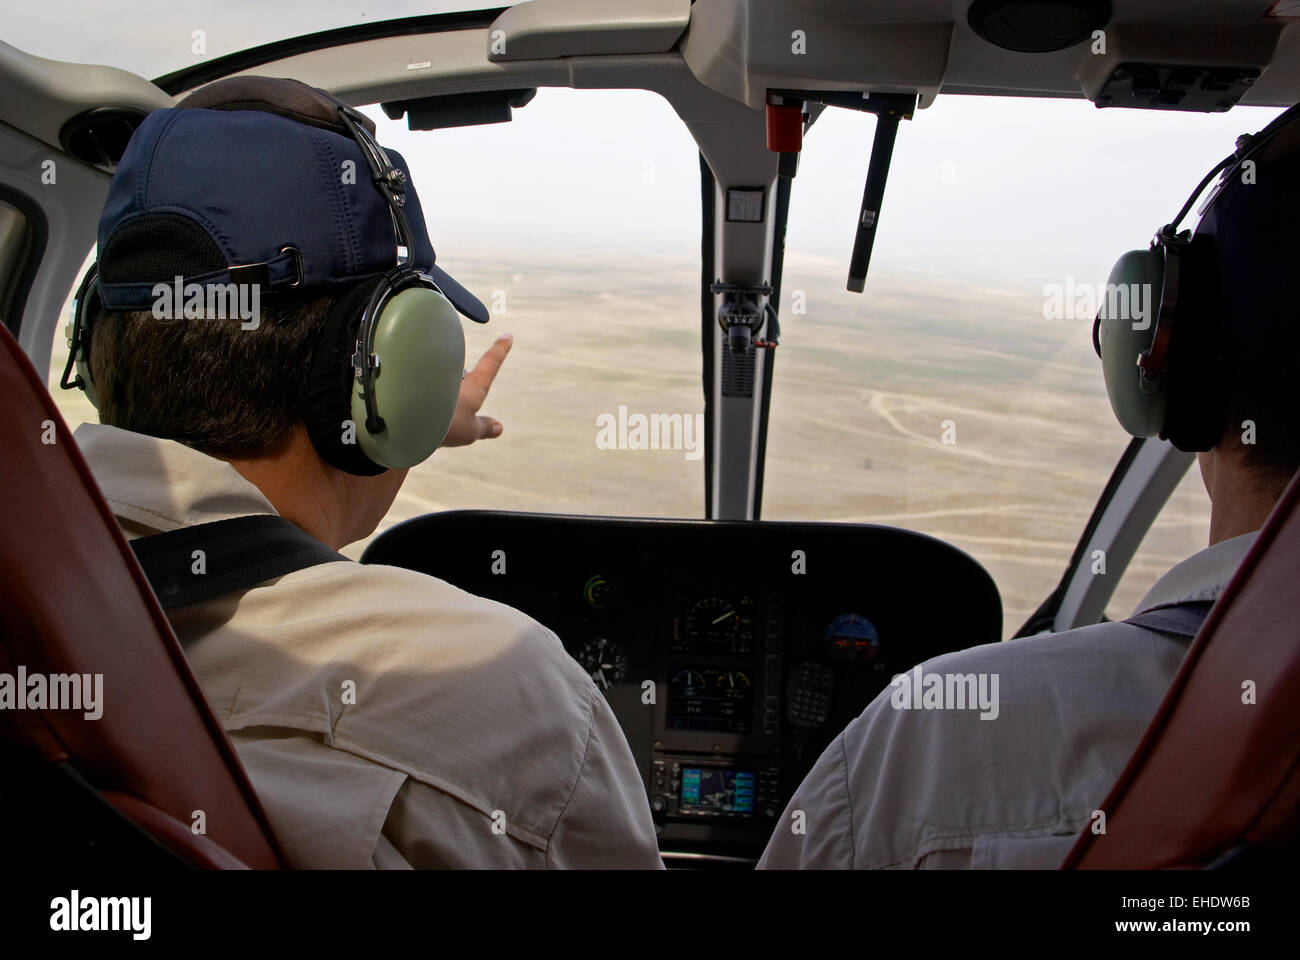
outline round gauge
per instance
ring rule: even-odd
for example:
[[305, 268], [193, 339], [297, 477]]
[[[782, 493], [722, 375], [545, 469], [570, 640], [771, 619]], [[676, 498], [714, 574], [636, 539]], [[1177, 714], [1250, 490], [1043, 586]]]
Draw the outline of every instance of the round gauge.
[[724, 671], [719, 674], [717, 684], [725, 690], [742, 690], [751, 686], [750, 680], [745, 673], [737, 671]]
[[731, 604], [720, 598], [714, 597], [700, 600], [690, 610], [687, 626], [689, 636], [693, 639], [708, 640], [730, 640], [736, 636], [739, 621], [736, 610]]
[[866, 617], [852, 613], [836, 616], [827, 627], [825, 638], [829, 647], [829, 654], [832, 659], [847, 660], [868, 663], [873, 662], [878, 654], [880, 641], [877, 629]]
[[613, 585], [602, 575], [597, 574], [592, 576], [585, 584], [583, 592], [584, 601], [594, 610], [608, 610], [613, 604], [615, 591]]
[[582, 667], [588, 672], [599, 687], [606, 690], [623, 681], [627, 675], [627, 657], [623, 650], [616, 644], [604, 638], [599, 637], [586, 642], [579, 650], [576, 658]]
[[706, 685], [703, 675], [698, 671], [690, 669], [684, 669], [674, 675], [671, 682], [674, 688], [685, 691], [702, 688]]

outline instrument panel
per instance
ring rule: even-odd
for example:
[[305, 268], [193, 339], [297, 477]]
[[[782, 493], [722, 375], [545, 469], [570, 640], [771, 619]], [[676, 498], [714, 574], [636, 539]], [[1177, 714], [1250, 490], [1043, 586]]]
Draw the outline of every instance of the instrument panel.
[[417, 518], [387, 530], [367, 547], [361, 562], [393, 564], [422, 572], [517, 608], [552, 629], [606, 697], [621, 725], [641, 773], [665, 858], [669, 863], [750, 865], [761, 853], [794, 789], [826, 746], [896, 675], [935, 655], [1001, 639], [1001, 601], [991, 576], [967, 554], [930, 536], [890, 527], [862, 524], [656, 520], [580, 517], [489, 511], [450, 511]]

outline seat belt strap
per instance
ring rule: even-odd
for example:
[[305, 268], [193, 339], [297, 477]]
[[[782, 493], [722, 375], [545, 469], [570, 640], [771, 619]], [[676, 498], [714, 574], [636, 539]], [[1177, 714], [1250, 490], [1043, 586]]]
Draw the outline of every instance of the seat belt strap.
[[1195, 638], [1213, 605], [1213, 601], [1196, 601], [1158, 608], [1133, 616], [1122, 622], [1181, 637]]
[[250, 515], [185, 527], [172, 531], [138, 538], [129, 542], [164, 610], [170, 610], [250, 588], [258, 584], [317, 564], [350, 560], [316, 540], [283, 517], [272, 515]]

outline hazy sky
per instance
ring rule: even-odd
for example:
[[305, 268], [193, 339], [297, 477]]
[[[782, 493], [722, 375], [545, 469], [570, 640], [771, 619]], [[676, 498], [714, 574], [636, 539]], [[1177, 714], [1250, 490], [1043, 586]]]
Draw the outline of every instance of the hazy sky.
[[[1003, 287], [1046, 282], [1071, 274], [1081, 281], [1102, 281], [1122, 251], [1145, 245], [1210, 167], [1231, 151], [1237, 134], [1260, 129], [1279, 110], [1241, 107], [1226, 115], [1194, 115], [1097, 109], [1084, 100], [942, 97], [900, 129], [872, 267], [939, 270]], [[648, 92], [544, 89], [507, 124], [414, 134], [372, 109], [384, 137], [410, 160], [436, 243], [453, 258], [455, 245], [491, 237], [504, 249], [547, 246], [563, 238], [585, 246], [644, 246], [697, 256], [699, 231], [698, 164], [694, 143], [665, 101]], [[793, 188], [787, 250], [829, 256], [847, 263], [866, 173], [875, 119], [855, 112], [828, 109], [810, 131]]]
[[[1237, 134], [1261, 128], [1279, 110], [1240, 107], [1223, 116], [1097, 109], [1085, 101], [942, 96], [900, 129], [872, 269], [931, 270], [1020, 290], [1065, 278], [1101, 282], [1118, 254], [1148, 242], [1207, 169], [1230, 151]], [[545, 89], [508, 124], [413, 134], [373, 109], [384, 142], [402, 150], [411, 165], [440, 257], [453, 267], [457, 251], [649, 248], [697, 258], [699, 231], [698, 172], [695, 145], [667, 103], [647, 92]], [[202, 59], [190, 51], [191, 30], [205, 30], [208, 58], [270, 40], [351, 23], [482, 6], [470, 0], [353, 3], [337, 0], [289, 4], [228, 0], [206, 11], [155, 0], [53, 0], [6, 9], [2, 39], [39, 55], [122, 66], [151, 77]], [[847, 264], [874, 125], [871, 116], [828, 109], [807, 137], [800, 172], [794, 184], [787, 242], [790, 253], [825, 255]]]

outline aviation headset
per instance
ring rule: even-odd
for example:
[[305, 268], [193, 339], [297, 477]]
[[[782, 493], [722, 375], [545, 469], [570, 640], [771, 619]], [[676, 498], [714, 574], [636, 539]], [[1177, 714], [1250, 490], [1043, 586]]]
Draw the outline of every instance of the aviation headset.
[[[390, 468], [407, 468], [424, 461], [442, 443], [454, 417], [464, 372], [465, 342], [459, 314], [433, 278], [409, 262], [414, 242], [405, 210], [406, 177], [370, 134], [368, 118], [324, 92], [296, 83], [315, 100], [316, 119], [305, 119], [271, 105], [237, 96], [228, 108], [222, 101], [201, 103], [220, 109], [260, 109], [352, 137], [369, 167], [372, 181], [391, 213], [396, 250], [395, 265], [381, 276], [365, 280], [334, 300], [313, 350], [303, 416], [313, 446], [325, 462], [356, 476], [375, 476]], [[93, 317], [103, 308], [97, 264], [92, 264], [77, 289], [67, 365], [60, 385], [65, 389], [80, 387], [98, 409], [99, 403], [89, 364]], [[333, 123], [320, 122], [322, 109]], [[69, 375], [74, 366], [78, 375], [69, 383]]]
[[[1300, 114], [1299, 104], [1282, 113], [1257, 134], [1238, 137], [1235, 151], [1214, 167], [1203, 179], [1172, 221], [1159, 229], [1147, 250], [1130, 251], [1120, 258], [1110, 273], [1107, 290], [1148, 290], [1146, 315], [1134, 319], [1132, 298], [1104, 296], [1093, 329], [1094, 348], [1100, 357], [1110, 404], [1121, 426], [1135, 437], [1157, 436], [1188, 452], [1209, 450], [1221, 440], [1228, 426], [1230, 396], [1218, 365], [1222, 358], [1219, 318], [1226, 298], [1218, 274], [1214, 238], [1199, 232], [1208, 211], [1245, 167]], [[1196, 234], [1177, 228], [1211, 180], [1221, 173], [1221, 180], [1203, 205]], [[1125, 302], [1129, 310], [1115, 308]]]

